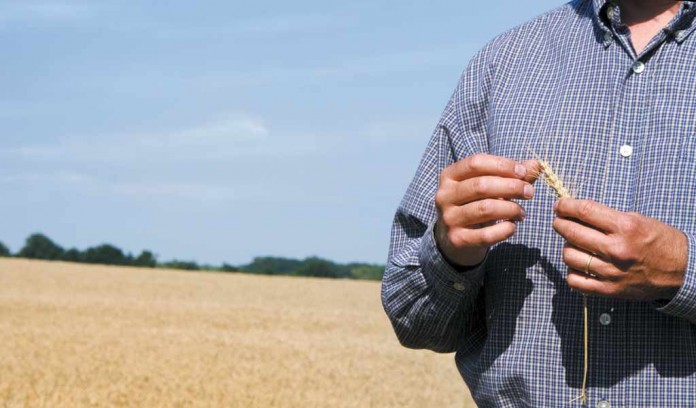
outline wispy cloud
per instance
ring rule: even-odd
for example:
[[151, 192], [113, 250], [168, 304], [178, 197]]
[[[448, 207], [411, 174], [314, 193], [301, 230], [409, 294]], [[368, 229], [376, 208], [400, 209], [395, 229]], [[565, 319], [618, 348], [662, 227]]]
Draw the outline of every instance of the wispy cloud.
[[302, 155], [314, 153], [318, 147], [315, 138], [310, 135], [299, 136], [287, 133], [273, 133], [262, 121], [246, 115], [232, 114], [188, 128], [154, 133], [135, 133], [119, 135], [95, 135], [64, 138], [53, 144], [27, 145], [0, 148], [0, 156], [30, 159], [50, 160], [73, 163], [88, 162], [111, 163], [116, 165], [138, 162], [156, 163], [218, 161], [242, 157], [265, 156], [263, 157]]
[[245, 187], [235, 188], [231, 186], [200, 183], [188, 183], [161, 181], [131, 181], [127, 180], [117, 181], [102, 179], [93, 175], [74, 172], [56, 172], [54, 173], [26, 173], [5, 175], [0, 178], [0, 185], [9, 186], [28, 186], [32, 188], [45, 188], [52, 186], [62, 190], [71, 189], [77, 189], [83, 194], [104, 194], [129, 197], [144, 198], [155, 198], [200, 201], [210, 202], [229, 201], [250, 196], [252, 192]]

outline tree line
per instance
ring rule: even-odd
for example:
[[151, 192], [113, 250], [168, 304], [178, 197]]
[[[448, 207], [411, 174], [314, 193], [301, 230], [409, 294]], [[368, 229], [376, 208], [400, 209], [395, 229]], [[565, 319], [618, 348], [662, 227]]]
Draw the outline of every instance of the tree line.
[[300, 276], [334, 278], [369, 280], [380, 280], [385, 266], [365, 263], [351, 263], [343, 264], [317, 257], [309, 257], [302, 260], [279, 257], [255, 257], [249, 264], [239, 265], [233, 265], [226, 263], [219, 265], [198, 264], [194, 261], [173, 260], [160, 262], [152, 251], [144, 250], [136, 255], [126, 252], [111, 244], [103, 244], [83, 250], [72, 248], [67, 249], [56, 243], [45, 235], [37, 233], [29, 236], [26, 240], [24, 245], [18, 252], [13, 254], [7, 246], [0, 242], [0, 257], [15, 257], [33, 259], [109, 265], [175, 269], [197, 271], [239, 272], [264, 275]]

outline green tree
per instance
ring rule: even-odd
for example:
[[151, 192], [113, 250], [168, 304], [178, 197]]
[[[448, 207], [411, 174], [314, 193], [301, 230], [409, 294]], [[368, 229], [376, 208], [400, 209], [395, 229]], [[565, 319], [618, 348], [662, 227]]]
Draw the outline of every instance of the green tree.
[[103, 244], [96, 247], [88, 248], [84, 253], [84, 262], [97, 264], [120, 265], [132, 265], [132, 257], [125, 254], [121, 249], [109, 244]]
[[252, 273], [274, 275], [286, 275], [293, 274], [300, 266], [303, 262], [298, 260], [278, 257], [255, 257], [250, 264], [239, 267], [244, 271]]
[[301, 262], [300, 267], [293, 273], [300, 276], [321, 277], [338, 277], [337, 268], [336, 264], [330, 261], [316, 257], [310, 257]]
[[70, 249], [66, 251], [65, 251], [61, 259], [68, 262], [84, 262], [84, 257], [82, 253], [82, 252], [77, 249], [73, 248]]
[[133, 265], [143, 267], [148, 267], [153, 268], [157, 266], [157, 262], [156, 257], [151, 251], [143, 250], [139, 256], [134, 259]]
[[18, 252], [18, 257], [34, 259], [53, 260], [58, 260], [62, 259], [64, 253], [64, 249], [42, 234], [36, 234], [31, 235], [27, 238], [24, 247]]
[[11, 252], [7, 246], [5, 246], [1, 241], [0, 244], [0, 257], [8, 257], [12, 256], [11, 253]]

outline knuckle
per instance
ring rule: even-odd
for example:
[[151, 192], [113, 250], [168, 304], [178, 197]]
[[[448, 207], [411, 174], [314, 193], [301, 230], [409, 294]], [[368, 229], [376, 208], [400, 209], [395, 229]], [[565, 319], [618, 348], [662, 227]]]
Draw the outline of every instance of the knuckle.
[[444, 184], [451, 178], [452, 170], [452, 166], [449, 166], [441, 171], [439, 177], [439, 185], [443, 185]]
[[447, 238], [452, 246], [455, 248], [460, 248], [464, 246], [464, 241], [461, 235], [454, 230], [450, 230], [447, 234]]
[[618, 285], [612, 284], [605, 284], [600, 287], [599, 294], [608, 297], [614, 297], [618, 296], [621, 292], [620, 288]]
[[435, 193], [434, 200], [436, 207], [441, 209], [445, 207], [447, 203], [447, 194], [445, 190], [441, 188]]
[[584, 201], [580, 203], [578, 210], [580, 216], [584, 218], [587, 217], [591, 216], [595, 211], [595, 204], [590, 201]]
[[492, 215], [493, 210], [491, 202], [487, 200], [481, 200], [483, 201], [479, 201], [477, 205], [478, 213], [481, 218], [486, 218]]
[[485, 178], [481, 177], [477, 177], [473, 182], [473, 186], [472, 186], [475, 194], [479, 196], [486, 196], [486, 195], [490, 189], [489, 183], [487, 182]]
[[495, 236], [493, 232], [489, 229], [483, 229], [480, 233], [480, 241], [481, 245], [486, 246], [490, 246], [494, 245], [497, 241]]
[[639, 228], [640, 224], [639, 218], [634, 213], [630, 213], [622, 217], [620, 222], [620, 226], [621, 230], [629, 234], [637, 232]]
[[568, 228], [565, 232], [567, 241], [572, 242], [577, 242], [579, 237], [578, 229], [574, 228]]
[[610, 248], [609, 254], [613, 260], [620, 262], [628, 262], [632, 260], [633, 256], [630, 246], [626, 242], [622, 240], [616, 239], [612, 244]]
[[481, 153], [477, 153], [469, 158], [468, 160], [468, 164], [470, 168], [474, 170], [478, 170], [482, 169], [484, 165], [486, 160], [485, 155]]
[[452, 227], [454, 224], [453, 216], [452, 211], [446, 210], [442, 212], [442, 217], [441, 215], [442, 223], [447, 227]]
[[510, 180], [509, 184], [508, 189], [512, 195], [516, 195], [520, 197], [524, 197], [524, 191], [526, 183], [520, 180]]

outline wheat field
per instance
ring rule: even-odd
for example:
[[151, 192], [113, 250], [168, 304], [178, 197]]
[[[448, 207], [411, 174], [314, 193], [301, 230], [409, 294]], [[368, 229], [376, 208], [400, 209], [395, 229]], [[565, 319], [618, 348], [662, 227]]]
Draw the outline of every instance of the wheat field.
[[474, 407], [454, 364], [453, 356], [404, 349], [398, 344], [379, 301], [379, 283], [128, 268], [8, 259], [1, 259], [0, 270], [0, 407]]

